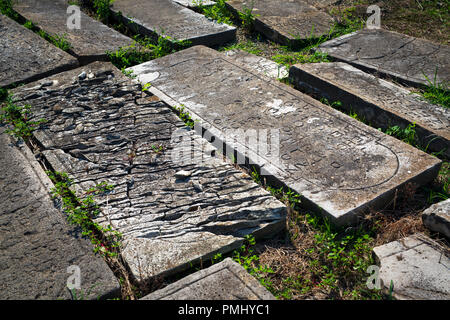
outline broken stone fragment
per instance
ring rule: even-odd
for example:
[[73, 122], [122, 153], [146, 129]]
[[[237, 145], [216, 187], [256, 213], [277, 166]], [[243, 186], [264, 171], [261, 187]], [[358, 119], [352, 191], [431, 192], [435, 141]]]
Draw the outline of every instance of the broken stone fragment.
[[191, 176], [191, 172], [183, 170], [182, 170], [180, 171], [179, 171], [175, 173], [175, 177], [178, 179], [185, 179]]
[[437, 203], [431, 206], [422, 213], [422, 220], [425, 226], [432, 231], [440, 233], [450, 239], [450, 199]]

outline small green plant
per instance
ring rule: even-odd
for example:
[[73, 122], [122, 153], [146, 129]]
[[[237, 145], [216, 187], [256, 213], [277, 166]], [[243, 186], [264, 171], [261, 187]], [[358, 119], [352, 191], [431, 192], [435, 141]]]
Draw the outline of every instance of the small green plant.
[[17, 13], [13, 9], [12, 0], [0, 0], [0, 12], [6, 16], [10, 17], [12, 19], [17, 21], [19, 17]]
[[199, 11], [207, 17], [218, 22], [219, 23], [224, 23], [229, 25], [233, 25], [232, 20], [233, 19], [233, 15], [228, 8], [226, 4], [226, 0], [217, 0], [215, 1], [215, 5], [210, 6], [206, 6], [202, 4], [204, 3], [199, 3], [198, 7], [197, 7]]
[[241, 20], [242, 26], [245, 29], [249, 31], [253, 31], [254, 21], [257, 16], [259, 16], [258, 14], [256, 15], [253, 14], [253, 0], [250, 7], [243, 5], [242, 11], [238, 11], [238, 15]]
[[440, 105], [446, 108], [450, 108], [450, 91], [448, 85], [449, 84], [445, 82], [439, 83], [437, 81], [437, 67], [436, 69], [433, 81], [430, 80], [429, 77], [424, 74], [424, 76], [428, 83], [428, 85], [425, 89], [420, 92], [424, 98], [432, 103]]
[[115, 1], [113, 0], [93, 0], [93, 6], [96, 12], [98, 19], [104, 22], [108, 21], [111, 15], [110, 5]]
[[192, 129], [194, 128], [195, 122], [191, 117], [190, 115], [185, 109], [184, 105], [179, 106], [181, 107], [176, 107], [174, 108], [177, 112], [182, 121], [189, 127]]
[[31, 106], [29, 105], [20, 106], [15, 103], [11, 95], [7, 95], [6, 100], [1, 104], [0, 123], [6, 124], [10, 126], [5, 132], [13, 136], [18, 139], [22, 139], [25, 140], [31, 136], [33, 131], [37, 129], [41, 125], [47, 121], [44, 119], [36, 120], [32, 120]]
[[385, 133], [389, 135], [393, 136], [413, 146], [417, 146], [418, 145], [417, 136], [415, 129], [415, 123], [413, 123], [402, 129], [400, 126], [392, 126], [386, 129]]

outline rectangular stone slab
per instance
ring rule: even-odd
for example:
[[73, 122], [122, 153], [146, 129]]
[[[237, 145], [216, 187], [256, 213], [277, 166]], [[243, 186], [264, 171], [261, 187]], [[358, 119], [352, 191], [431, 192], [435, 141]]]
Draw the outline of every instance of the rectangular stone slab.
[[450, 109], [428, 103], [421, 97], [400, 86], [366, 73], [345, 63], [331, 63], [299, 64], [290, 67], [290, 77], [296, 87], [321, 95], [331, 101], [342, 101], [342, 107], [349, 111], [354, 111], [367, 120], [374, 126], [384, 128], [395, 125], [405, 127], [410, 124], [415, 123], [416, 132], [423, 146], [428, 146], [429, 151], [440, 151], [445, 150], [444, 155], [450, 158]]
[[226, 43], [235, 40], [236, 28], [230, 26], [225, 24], [219, 24], [208, 19], [204, 16], [169, 0], [115, 0], [111, 9], [116, 13], [121, 12], [123, 21], [136, 31], [149, 36], [162, 35], [181, 40], [189, 40], [193, 45], [200, 44], [212, 46]]
[[370, 71], [386, 75], [413, 86], [424, 85], [429, 85], [426, 75], [433, 84], [436, 75], [436, 83], [448, 83], [450, 79], [450, 47], [433, 43], [423, 39], [416, 38], [398, 33], [381, 29], [364, 29], [329, 41], [322, 44], [315, 50], [326, 53], [332, 57], [351, 64], [359, 68]]
[[84, 62], [95, 60], [104, 60], [107, 58], [106, 51], [115, 51], [122, 47], [131, 45], [135, 41], [110, 28], [80, 11], [80, 29], [74, 29], [72, 30], [67, 27], [67, 20], [72, 14], [72, 12], [68, 14], [67, 9], [69, 5], [67, 0], [22, 0], [14, 4], [14, 10], [26, 19], [30, 20], [41, 29], [54, 36], [64, 36], [67, 41], [71, 44], [71, 52]]
[[103, 259], [92, 252], [92, 245], [88, 240], [81, 238], [81, 234], [73, 226], [68, 226], [63, 213], [56, 208], [49, 192], [53, 185], [31, 151], [26, 145], [16, 146], [10, 136], [4, 132], [6, 128], [0, 126], [0, 203], [0, 300], [46, 300], [71, 299], [71, 294], [67, 288], [68, 278], [74, 275], [74, 271], [67, 272], [69, 266], [78, 266], [80, 273], [80, 289], [74, 289], [79, 298], [84, 295], [84, 299], [109, 298], [120, 295], [118, 281]]
[[206, 269], [201, 270], [144, 297], [140, 300], [275, 300], [275, 297], [241, 266], [230, 258], [227, 259]]
[[0, 87], [5, 87], [17, 83], [28, 82], [59, 72], [73, 68], [78, 66], [78, 62], [75, 58], [54, 46], [36, 34], [7, 17], [0, 14]]
[[[210, 156], [215, 149], [192, 130], [188, 130], [171, 109], [157, 98], [144, 96], [139, 85], [127, 78], [110, 63], [95, 63], [45, 79], [46, 86], [35, 83], [14, 90], [18, 104], [30, 103], [36, 119], [46, 118], [49, 124], [33, 133], [42, 146], [42, 154], [54, 170], [66, 172], [75, 180], [77, 193], [82, 196], [86, 190], [103, 181], [115, 185], [114, 193], [97, 200], [103, 211], [103, 216], [98, 217], [98, 223], [109, 223], [124, 235], [122, 253], [137, 280], [156, 275], [176, 273], [204, 260], [211, 259], [217, 252], [225, 253], [233, 250], [242, 244], [245, 236], [251, 234], [258, 238], [269, 236], [284, 229], [286, 209], [284, 205], [255, 183], [245, 174], [220, 158]], [[83, 80], [79, 80], [77, 75], [84, 71], [88, 76]]]
[[253, 8], [252, 12], [255, 16], [254, 26], [256, 30], [263, 34], [272, 41], [286, 45], [292, 44], [294, 45], [301, 40], [328, 34], [334, 23], [332, 17], [322, 11], [320, 11], [313, 6], [302, 0], [280, 0], [276, 1], [268, 0], [231, 0], [226, 2], [233, 10], [243, 12], [245, 8]]
[[[244, 154], [252, 163], [263, 167], [263, 173], [303, 195], [304, 199], [321, 207], [322, 212], [338, 225], [352, 223], [356, 214], [370, 207], [379, 207], [384, 205], [398, 188], [407, 182], [424, 183], [434, 180], [441, 164], [439, 160], [375, 129], [371, 128], [344, 114], [335, 110], [292, 88], [258, 73], [214, 50], [201, 46], [198, 46], [130, 68], [142, 83], [151, 83], [149, 90], [174, 107], [183, 106], [196, 121], [196, 127], [205, 131], [208, 139], [213, 136], [215, 146], [220, 149], [223, 142], [242, 159]], [[270, 148], [264, 149], [264, 140], [260, 139], [261, 143], [249, 143], [244, 133], [248, 130], [271, 130]]]

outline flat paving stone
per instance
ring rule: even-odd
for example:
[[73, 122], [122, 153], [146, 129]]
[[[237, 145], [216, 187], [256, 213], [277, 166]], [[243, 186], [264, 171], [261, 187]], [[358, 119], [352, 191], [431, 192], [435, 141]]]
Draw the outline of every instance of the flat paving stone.
[[241, 266], [230, 258], [227, 259], [206, 269], [201, 270], [144, 297], [140, 300], [275, 300], [275, 297]]
[[255, 29], [271, 40], [285, 45], [292, 44], [296, 44], [299, 40], [303, 40], [328, 34], [334, 23], [333, 17], [324, 12], [319, 10], [305, 1], [299, 0], [281, 0], [277, 1], [265, 0], [232, 0], [225, 2], [236, 11], [243, 12], [245, 8], [253, 8], [252, 14], [256, 15], [254, 25]]
[[95, 60], [103, 60], [107, 59], [106, 51], [115, 51], [122, 47], [132, 45], [134, 41], [111, 28], [81, 12], [80, 13], [80, 29], [69, 29], [66, 22], [72, 13], [67, 14], [67, 9], [69, 5], [67, 0], [22, 0], [14, 4], [14, 10], [27, 19], [32, 21], [36, 26], [54, 36], [64, 36], [71, 46], [71, 52], [84, 62]]
[[364, 29], [329, 41], [320, 45], [316, 50], [320, 52], [326, 53], [332, 57], [351, 64], [361, 69], [383, 74], [410, 85], [428, 85], [427, 77], [433, 83], [436, 75], [436, 83], [448, 83], [450, 79], [450, 47], [433, 43], [425, 40], [382, 29]]
[[379, 272], [379, 276], [385, 291], [389, 289], [392, 280], [394, 288], [393, 295], [396, 299], [419, 300], [450, 300], [450, 262], [448, 249], [442, 247], [429, 238], [421, 234], [414, 234], [414, 235], [374, 248], [374, 252], [381, 266]]
[[236, 28], [225, 24], [220, 24], [208, 19], [204, 16], [180, 5], [170, 0], [115, 0], [111, 9], [116, 13], [121, 12], [123, 21], [129, 24], [130, 27], [143, 34], [154, 37], [155, 34], [169, 36], [177, 40], [189, 40], [193, 45], [200, 44], [211, 46], [227, 43], [234, 40], [236, 35]]
[[374, 126], [384, 128], [396, 125], [403, 127], [415, 123], [416, 132], [423, 145], [427, 146], [430, 151], [444, 151], [444, 155], [450, 158], [450, 110], [443, 107], [426, 102], [422, 97], [400, 86], [374, 76], [342, 62], [332, 63], [298, 64], [290, 67], [290, 77], [296, 87], [322, 96], [331, 101], [340, 101], [344, 110], [357, 112]]
[[[393, 196], [393, 192], [407, 182], [422, 184], [434, 179], [440, 167], [441, 161], [375, 129], [369, 127], [342, 113], [322, 104], [310, 97], [288, 86], [269, 78], [227, 57], [223, 54], [202, 46], [197, 46], [130, 68], [142, 83], [151, 83], [149, 90], [167, 103], [175, 107], [183, 106], [196, 122], [197, 133], [202, 129], [207, 140], [214, 136], [213, 144], [224, 152], [222, 143], [238, 155], [237, 161], [243, 161], [245, 156], [251, 163], [262, 167], [263, 175], [270, 177], [303, 195], [305, 202], [319, 206], [324, 214], [337, 224], [351, 224], [357, 214], [368, 208], [382, 206]], [[263, 136], [266, 129], [271, 138], [250, 140], [252, 133], [247, 130], [260, 131], [258, 135]]]
[[36, 34], [7, 17], [0, 14], [0, 87], [5, 87], [17, 83], [29, 82], [46, 76], [52, 74], [73, 68], [78, 66], [78, 62], [75, 58], [54, 46]]
[[[143, 94], [140, 86], [126, 77], [111, 64], [98, 62], [44, 80], [54, 85], [44, 87], [38, 82], [14, 90], [18, 103], [31, 105], [36, 118], [44, 118], [49, 121], [47, 126], [33, 133], [42, 146], [42, 154], [54, 170], [66, 172], [74, 179], [80, 196], [87, 190], [100, 182], [107, 181], [115, 186], [114, 193], [98, 200], [104, 214], [96, 220], [100, 223], [110, 224], [123, 234], [123, 255], [136, 279], [146, 279], [153, 275], [165, 275], [181, 271], [204, 260], [210, 259], [217, 253], [226, 253], [242, 245], [245, 235], [253, 234], [255, 238], [268, 237], [285, 229], [286, 207], [268, 192], [260, 187], [246, 174], [220, 158], [211, 156], [214, 149], [207, 141], [188, 129], [169, 107], [154, 96], [147, 97]], [[77, 76], [83, 72], [91, 76], [82, 81]]]
[[0, 195], [0, 211], [0, 300], [42, 300], [71, 299], [71, 295], [67, 287], [67, 282], [74, 272], [66, 269], [71, 266], [78, 266], [80, 270], [80, 280], [81, 290], [74, 289], [79, 298], [84, 294], [84, 299], [93, 299], [111, 297], [119, 293], [119, 283], [109, 268], [100, 256], [94, 256], [90, 242], [82, 238], [80, 232], [66, 224], [62, 211], [56, 209], [49, 193], [53, 185], [29, 149], [22, 144], [19, 148], [13, 144], [13, 140], [4, 131], [6, 127], [0, 127]]
[[434, 204], [427, 209], [423, 211], [422, 216], [422, 220], [425, 226], [429, 229], [435, 232], [438, 232], [450, 239], [450, 199]]
[[240, 50], [230, 50], [225, 52], [225, 55], [257, 71], [262, 73], [267, 76], [274, 79], [279, 79], [286, 78], [290, 75], [288, 69], [284, 66], [268, 59]]

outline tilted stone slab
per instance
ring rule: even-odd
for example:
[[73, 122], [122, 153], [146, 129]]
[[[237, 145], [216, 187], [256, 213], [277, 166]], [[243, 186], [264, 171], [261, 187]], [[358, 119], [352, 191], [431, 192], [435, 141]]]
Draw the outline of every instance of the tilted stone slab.
[[[142, 83], [151, 83], [149, 90], [174, 107], [183, 106], [197, 122], [195, 127], [206, 131], [206, 138], [214, 137], [213, 144], [220, 149], [223, 142], [237, 153], [237, 161], [243, 161], [244, 154], [252, 163], [263, 167], [263, 173], [303, 195], [306, 199], [322, 208], [324, 214], [330, 217], [334, 223], [343, 224], [350, 223], [357, 213], [365, 209], [384, 205], [392, 196], [394, 191], [405, 183], [410, 182], [421, 184], [433, 180], [437, 174], [441, 161], [375, 129], [369, 127], [337, 111], [290, 87], [254, 71], [220, 53], [202, 46], [198, 46], [130, 68]], [[252, 132], [247, 130], [253, 130], [263, 138], [251, 141]], [[268, 138], [264, 140], [264, 130], [268, 130]]]
[[92, 18], [80, 11], [80, 29], [68, 29], [68, 19], [70, 26], [73, 21], [70, 17], [73, 15], [73, 11], [66, 12], [69, 5], [67, 0], [22, 0], [14, 4], [14, 10], [18, 12], [23, 17], [31, 21], [40, 28], [54, 36], [63, 36], [70, 44], [72, 53], [85, 62], [95, 60], [104, 60], [107, 58], [106, 51], [115, 51], [122, 47], [133, 44], [133, 40], [108, 27], [102, 23]]
[[313, 6], [302, 0], [282, 0], [278, 1], [266, 0], [231, 0], [226, 3], [236, 11], [243, 12], [246, 8], [249, 9], [253, 8], [252, 12], [255, 17], [254, 25], [255, 29], [263, 34], [271, 40], [286, 45], [291, 44], [295, 45], [299, 41], [328, 34], [334, 23], [333, 18], [326, 13], [317, 9]]
[[76, 59], [63, 51], [57, 48], [36, 34], [7, 17], [0, 14], [0, 87], [5, 87], [13, 84], [32, 81], [49, 75], [76, 67], [78, 63]]
[[448, 256], [448, 249], [442, 247], [429, 238], [421, 234], [414, 234], [414, 235], [374, 248], [373, 250], [380, 265], [379, 276], [385, 291], [388, 291], [392, 280], [394, 289], [393, 296], [398, 299], [417, 300], [446, 300], [450, 299], [450, 260]]
[[286, 67], [271, 60], [240, 50], [230, 50], [225, 52], [225, 55], [265, 75], [271, 78], [276, 79], [280, 79], [285, 78], [289, 76], [289, 72]]
[[41, 300], [72, 299], [66, 283], [74, 284], [75, 269], [67, 269], [72, 266], [79, 268], [80, 289], [73, 289], [78, 298], [93, 299], [111, 297], [118, 295], [119, 283], [109, 268], [100, 256], [94, 256], [90, 242], [82, 238], [80, 232], [67, 224], [63, 213], [55, 207], [49, 193], [53, 185], [27, 146], [23, 144], [16, 146], [10, 136], [5, 133], [5, 127], [0, 127], [0, 197], [0, 300]]
[[450, 239], [450, 199], [434, 204], [427, 209], [422, 213], [422, 220], [425, 226], [429, 229], [435, 232], [438, 232]]
[[450, 158], [450, 109], [428, 103], [421, 97], [402, 87], [371, 75], [342, 62], [332, 63], [298, 64], [290, 67], [290, 77], [296, 87], [318, 94], [332, 101], [342, 101], [342, 108], [348, 111], [354, 111], [367, 120], [374, 126], [384, 128], [396, 125], [403, 127], [415, 123], [416, 132], [423, 146], [427, 146], [430, 151], [444, 151], [444, 155]]
[[[47, 126], [33, 133], [42, 146], [42, 154], [54, 170], [66, 172], [75, 180], [77, 193], [81, 196], [88, 189], [103, 181], [115, 185], [114, 193], [99, 199], [103, 214], [97, 221], [101, 223], [110, 224], [123, 234], [123, 255], [137, 279], [145, 279], [153, 275], [162, 275], [178, 272], [220, 253], [231, 251], [241, 245], [246, 235], [253, 234], [257, 238], [269, 236], [285, 228], [286, 207], [251, 180], [249, 176], [219, 158], [210, 156], [214, 149], [207, 141], [186, 128], [172, 110], [157, 98], [143, 96], [140, 86], [134, 83], [109, 63], [96, 63], [46, 79], [47, 87], [36, 83], [15, 90], [17, 102], [30, 104], [36, 118], [44, 118], [49, 121]], [[83, 81], [77, 78], [83, 71], [88, 75]]]
[[225, 24], [220, 24], [208, 19], [204, 16], [180, 5], [170, 0], [115, 0], [112, 9], [116, 13], [121, 12], [123, 21], [136, 31], [149, 36], [161, 35], [168, 36], [177, 40], [189, 40], [193, 45], [200, 44], [212, 46], [226, 43], [235, 40], [236, 28]]
[[440, 45], [421, 39], [381, 29], [364, 29], [329, 41], [318, 46], [317, 51], [329, 54], [332, 57], [351, 64], [368, 71], [375, 72], [389, 76], [410, 85], [429, 85], [426, 76], [433, 84], [436, 75], [436, 83], [444, 83], [450, 81], [450, 47], [444, 45]]
[[230, 258], [227, 259], [206, 269], [201, 270], [144, 297], [140, 300], [275, 300], [275, 297], [241, 266]]

